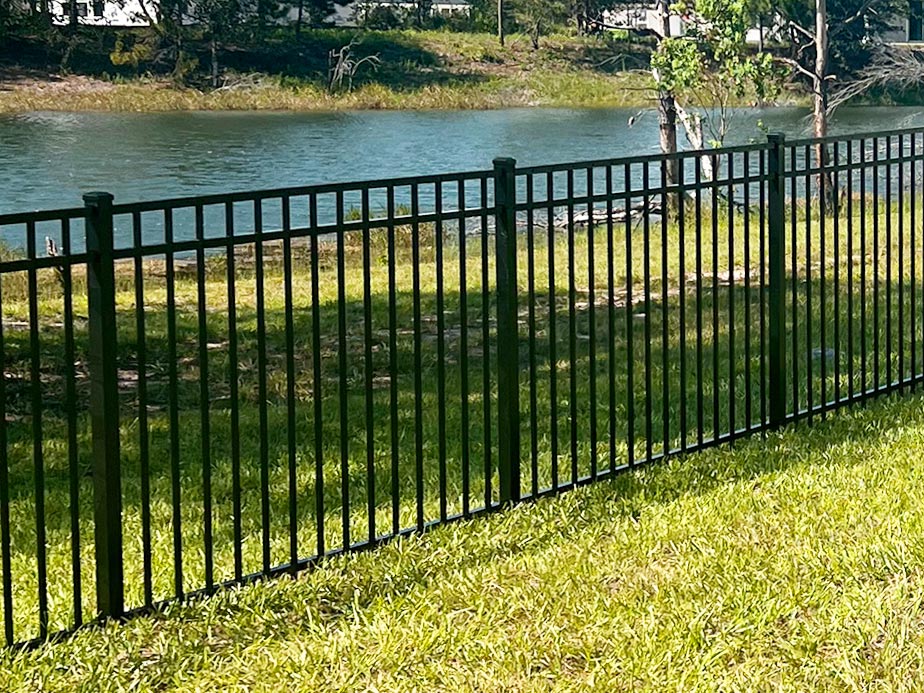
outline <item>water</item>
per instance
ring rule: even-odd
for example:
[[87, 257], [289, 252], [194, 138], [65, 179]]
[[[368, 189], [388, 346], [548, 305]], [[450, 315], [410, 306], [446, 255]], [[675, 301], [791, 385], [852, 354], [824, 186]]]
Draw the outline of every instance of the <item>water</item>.
[[[647, 112], [630, 128], [627, 121], [639, 112], [634, 109], [515, 109], [492, 111], [305, 113], [171, 113], [161, 114], [67, 113], [34, 113], [0, 117], [0, 213], [79, 206], [82, 192], [97, 190], [111, 191], [119, 202], [397, 176], [490, 168], [494, 156], [512, 156], [525, 165], [655, 153], [657, 149], [657, 117]], [[760, 141], [767, 130], [782, 131], [793, 137], [807, 134], [807, 111], [792, 107], [738, 112], [729, 143]], [[836, 133], [924, 125], [924, 108], [885, 108], [842, 109], [833, 128]]]

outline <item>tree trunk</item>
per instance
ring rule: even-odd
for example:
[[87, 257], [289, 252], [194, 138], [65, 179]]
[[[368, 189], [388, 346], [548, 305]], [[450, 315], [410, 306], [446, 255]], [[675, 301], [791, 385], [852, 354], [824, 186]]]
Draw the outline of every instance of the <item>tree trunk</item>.
[[758, 18], [758, 29], [759, 33], [758, 42], [758, 48], [759, 52], [763, 53], [765, 49], [764, 28], [764, 24], [763, 15]]
[[[825, 138], [828, 134], [828, 83], [827, 79], [829, 46], [828, 27], [827, 0], [816, 0], [815, 37], [815, 66], [813, 80], [813, 130], [815, 138]], [[817, 181], [820, 203], [825, 205], [833, 199], [834, 191], [831, 175], [820, 170]], [[828, 163], [827, 146], [820, 142], [815, 147], [815, 164], [820, 169]]]
[[505, 46], [504, 17], [504, 0], [497, 0], [497, 26], [499, 42], [501, 46]]
[[300, 38], [302, 28], [304, 12], [304, 0], [299, 0], [298, 5], [298, 10], [295, 29], [295, 34], [296, 38]]
[[[678, 119], [684, 128], [687, 139], [693, 148], [699, 150], [706, 150], [706, 144], [702, 118], [697, 114], [687, 112], [681, 105], [675, 101], [675, 110]], [[714, 180], [715, 166], [715, 155], [706, 153], [700, 158], [703, 177], [708, 181]]]
[[577, 4], [576, 28], [579, 36], [585, 36], [588, 32], [588, 20], [590, 13], [589, 4], [587, 0], [580, 0]]
[[815, 137], [826, 137], [828, 132], [827, 111], [827, 86], [828, 34], [826, 0], [816, 0], [816, 14], [815, 49], [816, 53], [813, 86], [813, 120]]
[[[660, 146], [662, 154], [675, 154], [677, 150], [677, 115], [674, 95], [663, 89], [658, 92], [658, 113]], [[661, 32], [662, 40], [671, 38], [670, 13], [668, 0], [658, 0], [658, 12], [661, 25]], [[674, 159], [665, 162], [665, 177], [668, 185], [675, 185], [678, 180], [678, 162]]]
[[211, 83], [213, 90], [219, 87], [219, 70], [218, 57], [217, 42], [213, 37], [210, 42], [211, 72]]
[[185, 78], [184, 71], [184, 54], [183, 47], [184, 45], [182, 35], [178, 30], [176, 41], [176, 56], [174, 70], [174, 78], [177, 79]]

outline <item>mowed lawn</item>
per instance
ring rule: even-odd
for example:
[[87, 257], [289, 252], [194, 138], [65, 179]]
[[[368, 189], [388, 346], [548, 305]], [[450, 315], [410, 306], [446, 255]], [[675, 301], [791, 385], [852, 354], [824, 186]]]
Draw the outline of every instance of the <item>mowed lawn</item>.
[[924, 395], [906, 394], [830, 415], [826, 420], [636, 470], [601, 483], [485, 518], [452, 525], [363, 554], [335, 559], [295, 580], [286, 579], [222, 593], [209, 600], [171, 607], [162, 615], [80, 633], [67, 640], [28, 652], [0, 654], [0, 691], [325, 691], [920, 690], [924, 669]]

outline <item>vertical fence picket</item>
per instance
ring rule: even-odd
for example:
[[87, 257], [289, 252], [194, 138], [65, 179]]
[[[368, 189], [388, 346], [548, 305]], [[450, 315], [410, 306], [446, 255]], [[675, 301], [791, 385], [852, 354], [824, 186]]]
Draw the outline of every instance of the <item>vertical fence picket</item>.
[[[15, 632], [12, 563], [12, 556], [10, 478], [7, 425], [7, 396], [6, 379], [4, 375], [0, 380], [0, 570], [2, 570], [2, 580], [0, 584], [3, 596], [4, 632], [7, 647], [15, 644]], [[6, 363], [5, 337], [3, 323], [3, 276], [0, 274], [0, 367], [5, 369]]]

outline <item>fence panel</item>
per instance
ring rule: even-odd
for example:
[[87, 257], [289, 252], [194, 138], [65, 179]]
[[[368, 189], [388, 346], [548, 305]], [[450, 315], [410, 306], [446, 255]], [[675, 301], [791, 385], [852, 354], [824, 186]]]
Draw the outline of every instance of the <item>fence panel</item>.
[[123, 411], [138, 424], [123, 435], [126, 470], [125, 493], [129, 608], [142, 608], [219, 586], [302, 569], [322, 557], [375, 545], [384, 539], [494, 507], [498, 502], [496, 368], [492, 363], [497, 331], [491, 171], [436, 177], [333, 186], [115, 207], [116, 228], [125, 242], [115, 255], [126, 267], [119, 313], [123, 368], [136, 371], [123, 394]]
[[774, 135], [766, 143], [708, 151], [530, 167], [497, 159], [494, 170], [127, 204], [92, 196], [85, 208], [1, 216], [0, 295], [0, 614], [6, 645], [38, 642], [102, 615], [138, 614], [174, 600], [309, 567], [325, 557], [375, 546], [388, 539], [601, 479], [644, 462], [693, 451], [873, 396], [909, 388], [921, 379], [924, 331], [920, 239], [924, 131], [788, 142]]
[[4, 370], [0, 383], [0, 569], [2, 573], [0, 611], [6, 645], [47, 637], [59, 631], [81, 625], [94, 610], [93, 487], [88, 461], [90, 425], [86, 403], [89, 397], [85, 254], [74, 249], [83, 245], [83, 208], [55, 212], [0, 216], [2, 236], [21, 251], [5, 250], [0, 262], [0, 357]]
[[790, 202], [788, 240], [792, 302], [790, 307], [792, 384], [789, 407], [795, 416], [811, 418], [842, 404], [907, 388], [919, 380], [922, 372], [918, 364], [921, 336], [919, 309], [921, 278], [919, 239], [921, 204], [919, 198], [922, 135], [918, 130], [834, 139], [821, 146], [813, 139], [792, 144], [787, 148]]
[[521, 304], [520, 316], [522, 389], [524, 482], [533, 495], [573, 486], [642, 462], [701, 447], [763, 428], [767, 419], [766, 310], [763, 296], [767, 273], [766, 226], [767, 145], [703, 154], [685, 154], [669, 159], [616, 160], [518, 169]]

